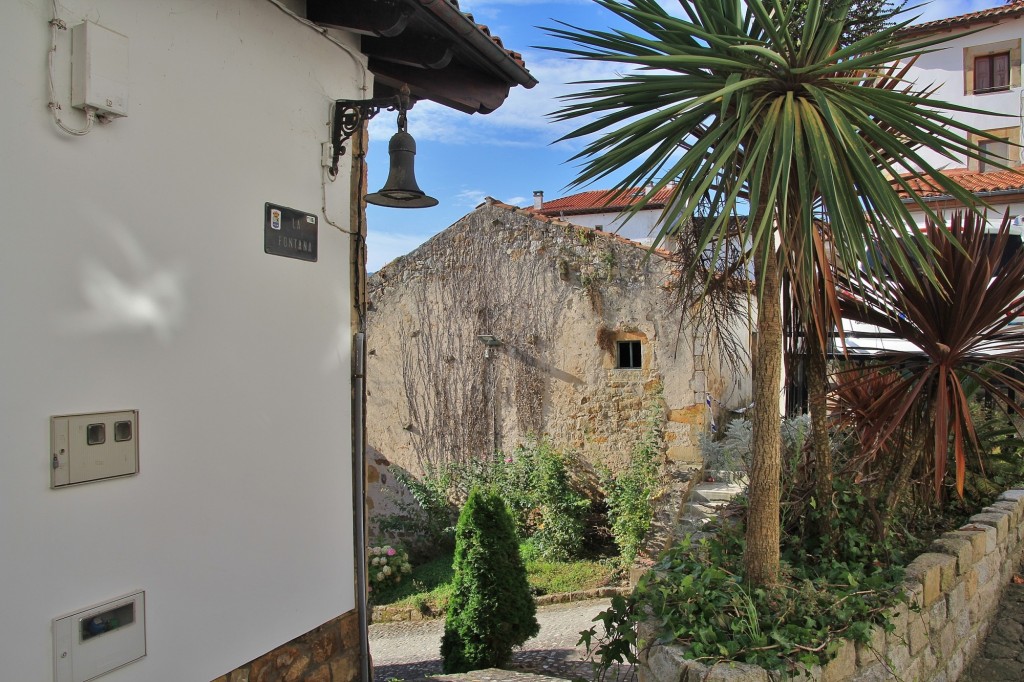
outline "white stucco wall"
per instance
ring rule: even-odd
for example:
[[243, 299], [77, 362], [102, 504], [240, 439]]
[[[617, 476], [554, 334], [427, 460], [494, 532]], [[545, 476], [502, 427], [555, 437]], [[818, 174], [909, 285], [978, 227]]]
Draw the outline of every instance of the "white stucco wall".
[[[1021, 234], [1024, 229], [1024, 202], [1019, 201], [1001, 202], [998, 197], [992, 198], [986, 198], [990, 205], [986, 215], [987, 219], [987, 231], [996, 232], [1007, 209], [1011, 218], [1011, 234]], [[926, 217], [924, 212], [912, 206], [911, 214], [918, 228], [924, 230], [926, 223]], [[948, 221], [956, 208], [939, 209]], [[1013, 221], [1014, 216], [1017, 220]]]
[[[148, 656], [104, 678], [104, 682], [210, 680], [354, 607], [351, 477], [349, 237], [326, 223], [321, 212], [320, 144], [328, 138], [329, 101], [360, 96], [361, 75], [351, 56], [266, 2], [254, 0], [61, 0], [61, 17], [72, 26], [87, 18], [130, 38], [130, 115], [75, 139], [56, 130], [47, 107], [46, 57], [50, 44], [50, 0], [18, 0], [0, 9], [0, 156], [3, 160], [3, 246], [0, 250], [0, 429], [4, 437], [0, 483], [0, 679], [26, 682], [52, 679], [50, 619], [135, 590], [146, 590]], [[141, 471], [138, 476], [49, 490], [49, 416], [115, 409], [140, 410]], [[263, 254], [263, 211], [268, 201], [320, 215], [318, 263]], [[56, 57], [57, 93], [67, 123], [81, 126], [82, 113], [69, 107], [69, 35], [62, 32]], [[328, 190], [328, 212], [337, 223], [348, 223], [348, 178], [345, 172]]]
[[[992, 113], [980, 114], [957, 113], [954, 117], [982, 130], [987, 130], [1021, 126], [1022, 106], [1022, 89], [1018, 86], [1005, 91], [979, 94], [965, 94], [964, 68], [965, 48], [1024, 38], [1024, 18], [1004, 20], [981, 31], [970, 35], [959, 35], [933, 52], [921, 56], [909, 76], [919, 87], [934, 86], [938, 88], [933, 97], [938, 100], [970, 107]], [[966, 158], [961, 157], [954, 163], [932, 152], [922, 152], [925, 159], [937, 167], [962, 167], [966, 165]]]
[[565, 220], [578, 225], [595, 228], [601, 226], [603, 231], [616, 234], [625, 238], [645, 244], [651, 244], [657, 232], [656, 227], [661, 215], [661, 210], [655, 210], [641, 211], [626, 220], [623, 212], [612, 212], [565, 216]]

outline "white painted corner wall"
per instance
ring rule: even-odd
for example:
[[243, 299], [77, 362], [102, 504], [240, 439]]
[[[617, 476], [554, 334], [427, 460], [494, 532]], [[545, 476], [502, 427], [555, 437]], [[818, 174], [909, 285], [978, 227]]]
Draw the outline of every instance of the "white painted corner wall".
[[[986, 112], [975, 114], [958, 113], [952, 114], [956, 119], [982, 130], [988, 130], [1020, 126], [1024, 113], [1024, 91], [1019, 87], [1013, 87], [1006, 91], [977, 94], [965, 94], [964, 70], [965, 48], [1024, 38], [1024, 16], [1000, 21], [970, 35], [959, 35], [919, 58], [908, 76], [920, 88], [935, 87], [934, 99], [974, 108]], [[937, 168], [967, 166], [967, 159], [961, 155], [955, 163], [927, 150], [920, 150], [926, 160]]]
[[[356, 606], [353, 563], [349, 236], [327, 223], [322, 212], [320, 145], [327, 140], [330, 101], [364, 96], [357, 59], [263, 0], [61, 0], [60, 16], [70, 27], [87, 19], [129, 37], [129, 115], [75, 139], [59, 131], [50, 118], [46, 77], [51, 1], [19, 0], [0, 9], [0, 133], [2, 232], [0, 255], [0, 463], [0, 679], [32, 682], [52, 679], [51, 619], [136, 590], [146, 590], [148, 656], [103, 678], [104, 682], [210, 680]], [[140, 474], [53, 491], [49, 487], [49, 416], [117, 409], [139, 409]], [[264, 201], [319, 215], [319, 259], [315, 264], [263, 253]], [[70, 35], [61, 31], [55, 56], [56, 92], [66, 124], [81, 127], [85, 117], [70, 107]], [[348, 229], [348, 172], [326, 189], [328, 217]], [[357, 38], [343, 34], [338, 38], [358, 50]]]

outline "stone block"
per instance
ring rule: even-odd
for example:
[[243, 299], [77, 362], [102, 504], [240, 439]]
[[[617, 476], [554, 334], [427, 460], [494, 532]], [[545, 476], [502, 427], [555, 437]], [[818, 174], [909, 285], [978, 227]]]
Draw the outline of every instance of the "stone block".
[[908, 578], [919, 581], [923, 587], [923, 599], [922, 606], [929, 607], [941, 598], [942, 573], [944, 566], [947, 571], [951, 570], [955, 571], [956, 559], [950, 555], [935, 553], [923, 553], [913, 560], [906, 569], [906, 574]]
[[944, 535], [951, 536], [963, 537], [967, 539], [972, 543], [973, 553], [973, 562], [976, 563], [982, 560], [987, 553], [987, 539], [986, 526], [974, 526], [968, 525]]
[[1024, 501], [1024, 489], [1010, 489], [1000, 494], [997, 499], [999, 500]]
[[939, 669], [939, 660], [934, 650], [930, 646], [926, 646], [921, 652], [918, 658], [922, 666], [922, 672], [926, 677]]
[[850, 682], [885, 682], [893, 679], [888, 670], [882, 663], [876, 663], [871, 665], [860, 667]]
[[969, 521], [973, 524], [993, 526], [996, 530], [996, 538], [997, 542], [1002, 542], [1006, 539], [1009, 527], [1009, 513], [983, 512], [970, 517]]
[[949, 680], [959, 680], [965, 666], [965, 658], [963, 652], [959, 650], [955, 650], [947, 660], [945, 672]]
[[940, 552], [956, 557], [957, 561], [957, 575], [963, 575], [973, 566], [973, 546], [969, 538], [953, 533], [947, 533], [933, 542], [928, 551], [933, 552]]
[[341, 657], [337, 657], [331, 661], [330, 665], [332, 677], [332, 682], [355, 682], [359, 680], [361, 675], [358, 650], [354, 650]]
[[[888, 677], [887, 680], [893, 679], [903, 681], [910, 682], [911, 680], [916, 681], [924, 679], [922, 662], [918, 659], [914, 659], [905, 666], [901, 668], [891, 671], [894, 673], [892, 677]], [[900, 676], [896, 677], [897, 673]], [[897, 671], [902, 671], [901, 673]]]
[[823, 667], [821, 678], [821, 682], [844, 682], [853, 676], [856, 671], [857, 663], [856, 647], [855, 643], [849, 640], [844, 640], [836, 654], [837, 655]]
[[923, 600], [924, 588], [921, 582], [915, 579], [906, 579], [903, 584], [903, 591], [907, 598], [907, 603], [911, 611], [916, 609], [920, 609], [923, 605]]
[[956, 649], [955, 626], [951, 623], [947, 623], [945, 627], [939, 632], [934, 644], [937, 656], [940, 661], [946, 661]]
[[910, 666], [913, 658], [910, 652], [910, 648], [908, 642], [903, 642], [895, 643], [890, 641], [886, 649], [884, 663], [890, 668], [895, 671], [904, 670]]
[[651, 648], [641, 669], [647, 668], [644, 672], [651, 675], [650, 680], [670, 682], [685, 682], [688, 665], [688, 661], [684, 658], [684, 651], [681, 647], [669, 646], [655, 646]]
[[769, 682], [767, 671], [757, 666], [734, 662], [721, 662], [714, 665], [702, 679], [702, 682]]
[[966, 606], [967, 602], [966, 595], [966, 588], [962, 580], [946, 593], [947, 619], [954, 620], [962, 614], [966, 614]]
[[331, 682], [331, 671], [329, 665], [324, 664], [315, 669], [306, 676], [302, 678], [302, 682]]
[[[702, 682], [709, 673], [710, 668], [702, 663], [694, 661], [688, 666], [686, 679], [682, 682]], [[656, 679], [651, 682], [658, 682]]]
[[864, 668], [879, 662], [883, 659], [885, 653], [886, 639], [886, 632], [881, 626], [875, 626], [872, 631], [868, 642], [857, 643], [856, 648], [856, 662], [858, 667]]
[[1024, 503], [1017, 501], [1000, 500], [993, 503], [990, 507], [999, 510], [1004, 510], [1010, 512], [1010, 524], [1011, 528], [1019, 526], [1021, 522], [1021, 515], [1024, 508]]
[[939, 599], [928, 609], [927, 618], [929, 629], [933, 633], [938, 632], [944, 628], [948, 619], [945, 599]]
[[929, 645], [929, 630], [925, 615], [918, 613], [912, 613], [909, 620], [908, 629], [908, 642], [910, 649], [910, 655], [914, 657], [918, 656]]
[[993, 576], [990, 566], [990, 562], [984, 560], [975, 564], [975, 569], [977, 576], [979, 589], [983, 588], [992, 580]]
[[966, 610], [952, 620], [955, 636], [958, 646], [962, 649], [962, 643], [970, 637], [971, 633], [971, 624]]
[[974, 517], [972, 517], [972, 522], [961, 527], [960, 531], [981, 532], [985, 533], [985, 542], [983, 555], [979, 558], [976, 545], [975, 562], [980, 561], [983, 557], [996, 550], [997, 546], [998, 532], [994, 526], [988, 523], [977, 523], [973, 522]]
[[889, 621], [893, 628], [886, 636], [887, 646], [891, 646], [891, 642], [895, 641], [905, 643], [907, 642], [907, 628], [910, 609], [908, 603], [900, 603], [889, 612]]
[[978, 587], [978, 574], [976, 569], [973, 569], [964, 576], [962, 584], [964, 585], [966, 598], [969, 604], [975, 599]]

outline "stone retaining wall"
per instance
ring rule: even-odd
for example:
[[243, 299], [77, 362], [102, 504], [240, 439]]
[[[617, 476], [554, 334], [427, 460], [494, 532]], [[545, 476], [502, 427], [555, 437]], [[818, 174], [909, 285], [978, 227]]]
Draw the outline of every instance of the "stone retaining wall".
[[[917, 557], [907, 568], [906, 590], [910, 601], [900, 605], [893, 620], [896, 629], [890, 634], [877, 627], [870, 645], [846, 642], [835, 659], [826, 665], [808, 670], [798, 678], [815, 682], [879, 682], [892, 679], [908, 682], [955, 682], [980, 647], [994, 618], [1001, 593], [1019, 562], [1024, 541], [1024, 490], [1011, 490], [1002, 494], [997, 502], [972, 517], [966, 525], [937, 539], [927, 552]], [[773, 682], [787, 678], [751, 665], [724, 662], [711, 666], [683, 658], [682, 647], [656, 646], [649, 651], [639, 671], [639, 682]]]

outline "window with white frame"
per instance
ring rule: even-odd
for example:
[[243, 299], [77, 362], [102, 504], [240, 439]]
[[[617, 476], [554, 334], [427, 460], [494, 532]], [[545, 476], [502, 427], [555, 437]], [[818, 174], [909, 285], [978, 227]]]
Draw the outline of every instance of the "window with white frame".
[[974, 95], [1003, 92], [1021, 86], [1021, 39], [1013, 39], [964, 48], [963, 57], [964, 89], [965, 94]]

